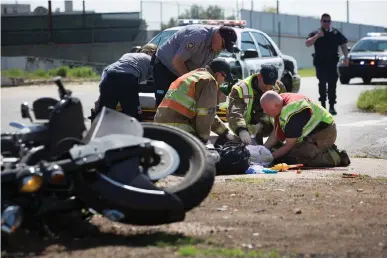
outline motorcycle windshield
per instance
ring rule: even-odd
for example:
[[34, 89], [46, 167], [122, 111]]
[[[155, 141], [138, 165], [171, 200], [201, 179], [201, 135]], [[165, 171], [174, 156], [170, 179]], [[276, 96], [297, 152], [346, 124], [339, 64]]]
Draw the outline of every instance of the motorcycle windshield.
[[90, 128], [87, 133], [83, 140], [83, 142], [87, 144], [93, 139], [101, 137], [112, 134], [128, 134], [141, 137], [143, 136], [143, 129], [140, 123], [136, 119], [118, 111], [109, 108], [103, 107], [101, 111], [93, 121]]

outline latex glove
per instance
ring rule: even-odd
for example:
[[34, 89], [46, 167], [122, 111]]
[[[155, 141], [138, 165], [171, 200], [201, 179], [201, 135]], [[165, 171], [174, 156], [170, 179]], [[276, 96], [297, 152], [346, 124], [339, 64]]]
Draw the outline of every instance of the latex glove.
[[214, 147], [214, 146], [209, 140], [205, 145], [206, 148], [209, 149], [213, 149]]
[[228, 133], [227, 132], [226, 137], [229, 141], [235, 141], [235, 137], [236, 139], [235, 135], [231, 134], [232, 133]]
[[252, 141], [251, 137], [249, 132], [245, 130], [243, 130], [239, 132], [239, 136], [242, 142], [248, 145], [250, 145]]
[[274, 159], [271, 152], [266, 147], [262, 146], [261, 147], [259, 151], [258, 162], [261, 163], [271, 163]]
[[219, 153], [217, 151], [211, 150], [207, 150], [208, 153], [207, 154], [208, 160], [214, 164], [215, 164], [220, 161], [221, 158], [220, 157]]
[[259, 123], [255, 125], [254, 124], [256, 133], [260, 133], [261, 132], [263, 128], [263, 124], [261, 123]]

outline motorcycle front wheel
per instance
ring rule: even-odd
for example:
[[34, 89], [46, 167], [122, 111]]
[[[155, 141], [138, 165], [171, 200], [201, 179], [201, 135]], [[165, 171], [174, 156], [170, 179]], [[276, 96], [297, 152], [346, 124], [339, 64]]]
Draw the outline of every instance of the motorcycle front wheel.
[[183, 201], [185, 211], [188, 211], [199, 205], [208, 195], [211, 190], [214, 183], [216, 174], [215, 165], [209, 160], [209, 154], [206, 150], [204, 145], [194, 136], [178, 128], [166, 125], [149, 122], [143, 122], [142, 124], [144, 131], [144, 137], [154, 140], [163, 141], [176, 150], [179, 155], [180, 163], [174, 174], [176, 175], [183, 176], [183, 178], [178, 184], [168, 187], [162, 188], [166, 191], [176, 195]]

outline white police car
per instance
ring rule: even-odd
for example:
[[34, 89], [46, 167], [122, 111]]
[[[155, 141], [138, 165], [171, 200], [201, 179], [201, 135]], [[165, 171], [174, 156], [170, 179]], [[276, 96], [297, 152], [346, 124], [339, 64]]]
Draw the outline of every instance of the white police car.
[[[278, 68], [279, 79], [283, 82], [288, 92], [298, 92], [300, 87], [300, 77], [298, 73], [297, 61], [291, 56], [285, 55], [281, 52], [273, 40], [264, 32], [255, 29], [245, 28], [246, 21], [242, 20], [178, 20], [179, 26], [166, 29], [158, 34], [149, 42], [159, 46], [167, 40], [176, 32], [185, 26], [191, 24], [203, 24], [215, 26], [225, 25], [234, 27], [237, 34], [238, 39], [236, 43], [234, 53], [230, 53], [226, 51], [221, 52], [219, 56], [225, 58], [231, 67], [234, 78], [243, 79], [251, 75], [260, 71], [260, 67], [264, 64], [272, 64]], [[153, 80], [152, 79], [142, 83], [141, 92], [153, 92]], [[131, 49], [133, 52], [141, 47], [137, 46]]]
[[360, 39], [349, 51], [349, 65], [344, 67], [343, 62], [344, 56], [340, 57], [337, 67], [341, 84], [348, 84], [352, 78], [361, 77], [365, 85], [366, 84], [370, 84], [373, 78], [387, 78], [387, 33], [376, 33], [367, 33], [367, 36]]

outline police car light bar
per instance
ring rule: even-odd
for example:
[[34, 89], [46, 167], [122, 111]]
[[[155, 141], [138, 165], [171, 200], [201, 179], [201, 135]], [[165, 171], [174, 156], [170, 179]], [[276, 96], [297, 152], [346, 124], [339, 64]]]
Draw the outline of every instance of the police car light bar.
[[371, 32], [367, 33], [367, 36], [372, 37], [383, 36], [387, 36], [387, 33], [383, 32]]
[[247, 24], [246, 20], [216, 20], [198, 19], [178, 19], [178, 23], [180, 27], [181, 26], [193, 24], [214, 25], [218, 25], [233, 26], [243, 27]]

